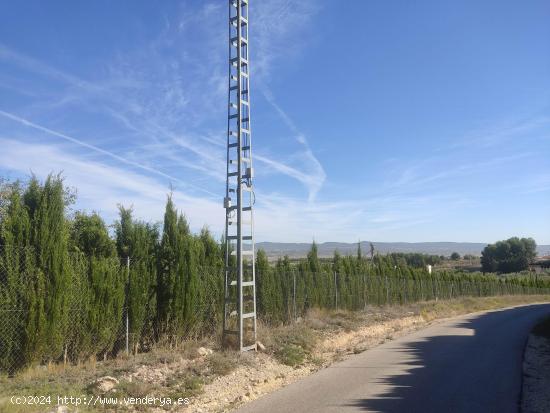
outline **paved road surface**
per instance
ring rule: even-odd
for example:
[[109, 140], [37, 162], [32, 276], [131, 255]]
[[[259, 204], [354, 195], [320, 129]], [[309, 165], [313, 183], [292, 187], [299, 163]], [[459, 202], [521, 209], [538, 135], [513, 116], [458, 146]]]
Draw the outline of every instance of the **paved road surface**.
[[420, 413], [443, 412], [484, 413], [493, 412], [497, 413], [518, 412], [521, 384], [521, 366], [523, 349], [530, 329], [539, 318], [550, 314], [550, 304], [541, 304], [465, 316], [435, 325], [354, 356], [246, 405], [236, 412], [279, 413], [290, 412], [294, 413], [357, 412]]

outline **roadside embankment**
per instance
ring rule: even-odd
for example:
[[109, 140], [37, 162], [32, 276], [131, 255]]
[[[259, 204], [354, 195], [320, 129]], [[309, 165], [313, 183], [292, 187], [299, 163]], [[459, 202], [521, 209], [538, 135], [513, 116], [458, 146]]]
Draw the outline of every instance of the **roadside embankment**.
[[258, 336], [262, 349], [256, 353], [241, 353], [221, 350], [215, 340], [182, 343], [176, 348], [154, 347], [151, 351], [100, 362], [93, 360], [77, 365], [49, 365], [30, 368], [12, 378], [0, 377], [0, 412], [14, 413], [41, 412], [88, 412], [100, 410], [106, 412], [143, 411], [145, 406], [125, 405], [78, 406], [54, 403], [48, 406], [14, 405], [9, 402], [12, 395], [51, 395], [54, 401], [58, 395], [71, 396], [143, 398], [152, 397], [171, 399], [187, 398], [190, 403], [183, 406], [147, 406], [147, 412], [226, 412], [300, 379], [345, 358], [448, 318], [469, 313], [535, 303], [550, 302], [550, 296], [500, 296], [494, 297], [454, 299], [384, 307], [368, 306], [362, 311], [310, 310], [307, 315], [290, 325], [259, 325]]
[[290, 326], [272, 327], [263, 326], [258, 333], [266, 348], [265, 352], [252, 355], [246, 364], [236, 367], [229, 375], [220, 377], [205, 385], [201, 394], [192, 401], [198, 412], [217, 412], [228, 411], [300, 379], [349, 356], [363, 351], [425, 327], [441, 320], [465, 314], [539, 302], [550, 302], [550, 296], [505, 296], [501, 297], [470, 298], [433, 302], [426, 302], [402, 306], [370, 307], [361, 312], [326, 311], [312, 310], [298, 323]]
[[521, 409], [522, 413], [545, 413], [550, 412], [550, 316], [535, 326], [528, 339], [525, 350], [523, 366], [523, 376], [522, 399]]

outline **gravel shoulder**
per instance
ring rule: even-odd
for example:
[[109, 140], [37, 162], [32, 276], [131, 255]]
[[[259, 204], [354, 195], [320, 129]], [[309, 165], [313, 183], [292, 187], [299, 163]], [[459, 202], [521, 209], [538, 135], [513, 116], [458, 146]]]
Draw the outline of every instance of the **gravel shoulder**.
[[550, 318], [537, 325], [537, 326], [530, 335], [527, 342], [525, 350], [523, 366], [523, 375], [522, 398], [521, 409], [522, 413], [545, 413], [550, 412]]

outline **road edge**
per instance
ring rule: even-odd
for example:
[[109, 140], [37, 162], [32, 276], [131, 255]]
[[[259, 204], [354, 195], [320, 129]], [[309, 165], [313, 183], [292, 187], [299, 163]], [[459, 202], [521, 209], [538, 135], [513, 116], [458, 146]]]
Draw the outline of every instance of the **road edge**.
[[522, 384], [520, 396], [520, 413], [544, 413], [550, 411], [550, 393], [548, 390], [550, 387], [550, 316], [546, 316], [543, 320], [538, 322], [529, 335], [526, 341], [522, 366]]

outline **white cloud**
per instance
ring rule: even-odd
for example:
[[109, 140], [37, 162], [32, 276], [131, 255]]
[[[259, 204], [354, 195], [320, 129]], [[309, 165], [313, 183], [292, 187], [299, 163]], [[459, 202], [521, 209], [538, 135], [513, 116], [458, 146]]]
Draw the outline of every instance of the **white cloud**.
[[[170, 181], [168, 179], [160, 180], [122, 168], [91, 161], [86, 158], [61, 149], [52, 145], [29, 145], [6, 138], [0, 138], [0, 145], [5, 149], [0, 154], [0, 163], [4, 168], [23, 174], [35, 173], [38, 177], [44, 179], [49, 173], [62, 171], [66, 184], [78, 190], [78, 207], [99, 212], [109, 220], [113, 220], [117, 213], [117, 204], [133, 205], [137, 217], [154, 221], [162, 219], [166, 197], [169, 192]], [[221, 234], [223, 223], [223, 210], [220, 202], [216, 202], [211, 199], [193, 196], [185, 192], [175, 182], [173, 195], [176, 205], [186, 213], [195, 229], [199, 228], [208, 223], [216, 231]]]

